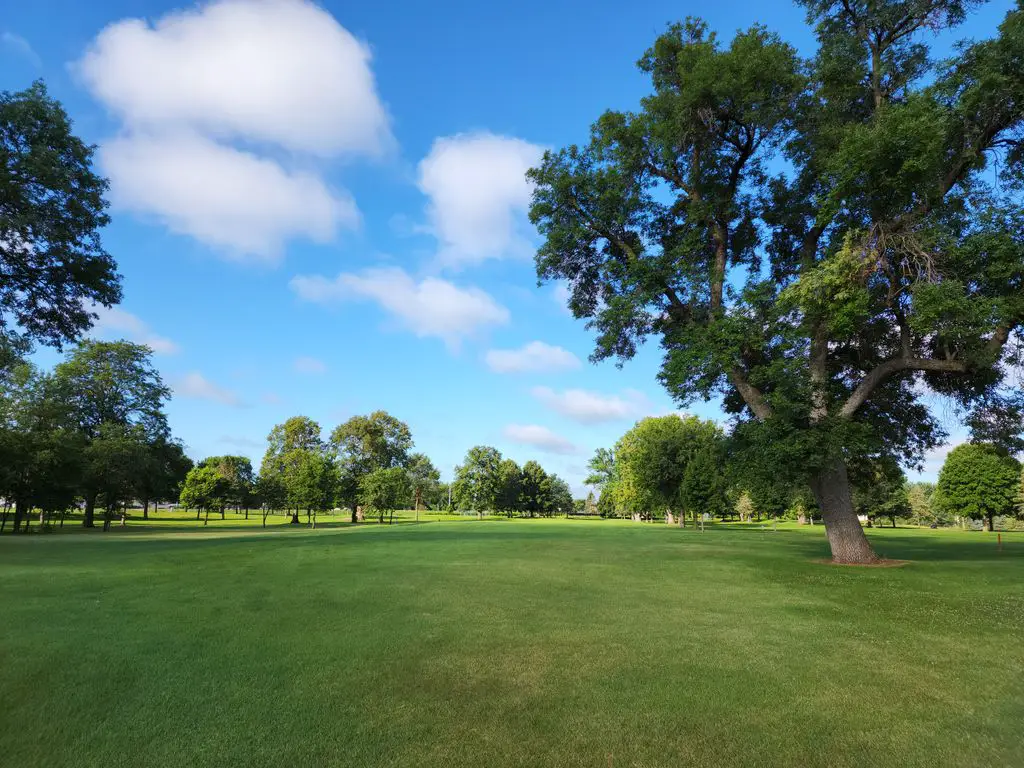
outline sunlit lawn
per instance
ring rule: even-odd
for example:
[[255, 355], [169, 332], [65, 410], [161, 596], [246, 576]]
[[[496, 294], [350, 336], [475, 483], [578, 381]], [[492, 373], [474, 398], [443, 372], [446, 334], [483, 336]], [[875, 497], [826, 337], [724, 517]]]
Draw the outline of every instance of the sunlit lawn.
[[706, 765], [983, 766], [1024, 764], [1024, 534], [1005, 534], [1001, 553], [992, 534], [902, 529], [869, 532], [884, 555], [912, 561], [899, 569], [839, 568], [814, 562], [827, 554], [821, 528], [719, 526], [702, 533], [661, 525], [586, 520], [454, 522], [349, 527], [343, 514], [315, 531], [272, 518], [275, 530], [261, 531], [261, 516], [212, 518], [207, 529], [160, 512], [147, 526], [133, 519], [125, 530], [0, 538], [0, 764], [12, 766], [324, 766], [675, 766]]

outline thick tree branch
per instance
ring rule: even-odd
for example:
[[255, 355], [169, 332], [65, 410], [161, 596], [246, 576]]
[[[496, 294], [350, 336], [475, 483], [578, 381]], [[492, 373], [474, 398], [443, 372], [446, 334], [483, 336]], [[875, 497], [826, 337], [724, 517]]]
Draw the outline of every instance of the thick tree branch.
[[823, 318], [818, 318], [814, 323], [809, 352], [809, 365], [811, 385], [811, 411], [810, 416], [812, 424], [820, 423], [828, 414], [828, 334], [827, 325]]
[[738, 367], [734, 367], [728, 373], [728, 379], [735, 388], [757, 419], [763, 421], [773, 416], [773, 411], [761, 392], [747, 380], [742, 370]]
[[[902, 355], [884, 361], [870, 371], [853, 391], [838, 414], [844, 418], [851, 418], [878, 386], [893, 374], [904, 371], [915, 371], [957, 373], [965, 373], [971, 370], [971, 365], [966, 361], [954, 359], [925, 358]], [[985, 348], [987, 354], [996, 359], [1009, 338], [1014, 326], [1007, 324], [998, 327], [986, 343]]]

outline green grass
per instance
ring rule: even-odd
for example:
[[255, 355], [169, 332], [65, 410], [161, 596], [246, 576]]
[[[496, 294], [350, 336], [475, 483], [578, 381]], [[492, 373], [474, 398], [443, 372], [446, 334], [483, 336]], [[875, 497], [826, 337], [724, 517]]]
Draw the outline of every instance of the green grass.
[[660, 525], [597, 521], [433, 522], [429, 524], [242, 531], [227, 528], [175, 534], [159, 527], [77, 535], [0, 538], [0, 763], [6, 766], [616, 766], [1010, 766], [1024, 763], [1024, 534], [1005, 534], [1001, 554], [991, 534], [901, 529], [869, 532], [884, 555], [913, 561], [902, 568], [840, 568], [812, 562], [827, 555], [821, 529], [716, 527], [703, 534]]

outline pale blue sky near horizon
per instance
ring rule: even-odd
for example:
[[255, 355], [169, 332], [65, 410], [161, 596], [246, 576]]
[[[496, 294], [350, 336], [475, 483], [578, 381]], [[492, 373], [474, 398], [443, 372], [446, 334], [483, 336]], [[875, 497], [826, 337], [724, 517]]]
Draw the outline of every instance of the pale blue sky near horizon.
[[[656, 380], [661, 354], [654, 340], [621, 369], [610, 362], [591, 365], [592, 335], [560, 303], [556, 286], [538, 287], [531, 257], [537, 238], [525, 219], [526, 186], [521, 174], [544, 148], [585, 141], [590, 125], [606, 108], [633, 109], [649, 87], [634, 63], [669, 22], [700, 14], [726, 39], [737, 29], [761, 22], [806, 53], [814, 48], [802, 9], [789, 2], [650, 2], [626, 6], [608, 1], [376, 3], [237, 0], [198, 4], [163, 0], [38, 0], [32, 3], [0, 2], [0, 90], [19, 90], [41, 77], [72, 116], [76, 133], [100, 146], [98, 169], [111, 178], [112, 221], [103, 238], [124, 276], [124, 301], [115, 313], [105, 313], [96, 336], [147, 341], [156, 348], [155, 363], [175, 394], [168, 408], [172, 429], [194, 456], [242, 452], [258, 464], [272, 426], [298, 413], [317, 419], [325, 433], [350, 416], [383, 408], [410, 424], [416, 445], [448, 476], [470, 446], [489, 443], [520, 462], [534, 458], [581, 490], [586, 462], [596, 448], [610, 445], [639, 418], [676, 409]], [[988, 37], [1013, 2], [1003, 0], [983, 6], [956, 36]], [[722, 420], [717, 403], [696, 403], [688, 411]], [[930, 455], [922, 477], [934, 478], [945, 450]], [[954, 443], [963, 431], [938, 402]], [[39, 362], [52, 364], [57, 353], [42, 351]]]

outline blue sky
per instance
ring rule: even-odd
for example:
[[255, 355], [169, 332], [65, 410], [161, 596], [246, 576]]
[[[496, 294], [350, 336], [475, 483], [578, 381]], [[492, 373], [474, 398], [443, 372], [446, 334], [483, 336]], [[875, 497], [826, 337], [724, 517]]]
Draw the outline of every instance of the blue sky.
[[[669, 21], [700, 13], [723, 35], [760, 20], [807, 53], [813, 44], [800, 10], [787, 2], [643, 3], [632, 6], [602, 1], [307, 3], [297, 0], [228, 0], [216, 3], [44, 0], [6, 5], [0, 28], [0, 90], [21, 89], [40, 76], [71, 113], [77, 133], [100, 146], [99, 169], [112, 179], [113, 220], [104, 237], [124, 276], [124, 303], [102, 317], [97, 336], [151, 342], [160, 372], [176, 393], [168, 409], [173, 429], [194, 456], [242, 452], [258, 463], [270, 428], [293, 414], [318, 419], [325, 433], [349, 416], [383, 408], [410, 424], [417, 448], [429, 454], [446, 477], [471, 444], [491, 444], [521, 462], [534, 457], [578, 488], [594, 448], [611, 445], [638, 417], [674, 410], [655, 380], [661, 356], [653, 343], [623, 368], [590, 364], [591, 336], [560, 304], [557, 286], [537, 287], [530, 254], [536, 237], [525, 220], [526, 187], [521, 175], [543, 149], [585, 140], [590, 123], [606, 108], [633, 108], [648, 86], [633, 64]], [[987, 5], [962, 33], [987, 37], [1011, 2]], [[722, 418], [713, 402], [688, 409], [704, 416]], [[942, 452], [931, 457], [925, 475], [933, 476]]]

